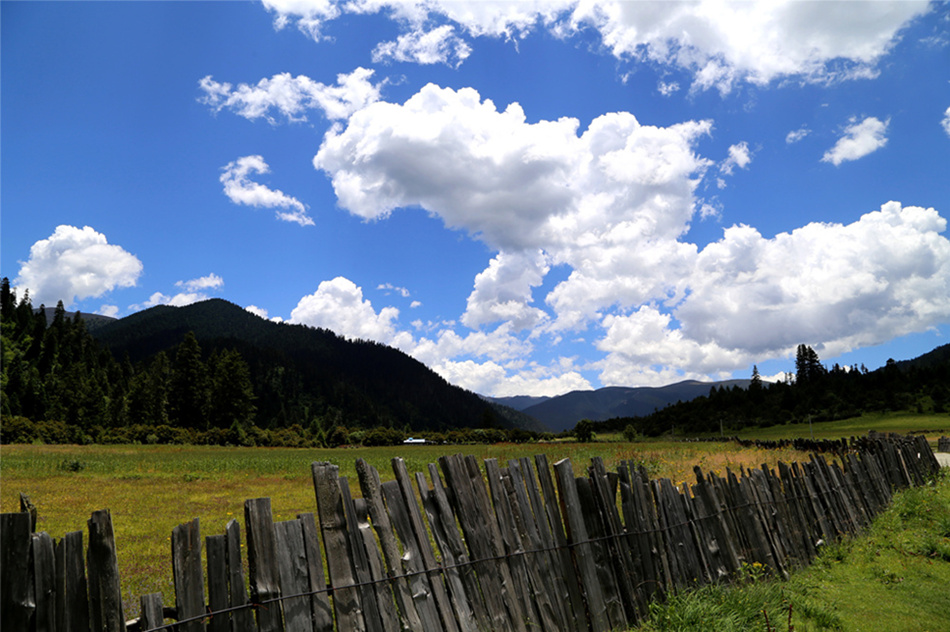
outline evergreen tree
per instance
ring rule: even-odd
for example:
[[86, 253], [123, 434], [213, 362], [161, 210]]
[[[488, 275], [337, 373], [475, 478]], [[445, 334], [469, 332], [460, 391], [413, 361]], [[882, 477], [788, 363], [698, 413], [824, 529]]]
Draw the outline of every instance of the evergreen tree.
[[178, 347], [172, 369], [169, 398], [172, 424], [187, 429], [204, 430], [208, 427], [207, 417], [209, 398], [209, 382], [207, 368], [202, 360], [201, 349], [193, 332], [188, 332], [182, 342]]
[[211, 364], [211, 386], [209, 416], [212, 426], [219, 428], [229, 428], [236, 424], [240, 427], [246, 428], [253, 424], [256, 408], [254, 404], [255, 396], [253, 390], [248, 365], [237, 350], [224, 350], [213, 357]]

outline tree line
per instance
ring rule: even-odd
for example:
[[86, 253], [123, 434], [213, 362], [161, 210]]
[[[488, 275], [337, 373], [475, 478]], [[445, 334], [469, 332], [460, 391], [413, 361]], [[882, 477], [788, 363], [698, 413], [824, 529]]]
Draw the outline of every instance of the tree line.
[[[275, 348], [226, 335], [202, 345], [192, 331], [140, 319], [132, 327], [141, 337], [128, 339], [117, 360], [110, 348], [92, 336], [81, 313], [69, 315], [60, 301], [49, 319], [45, 307], [34, 309], [27, 290], [20, 299], [5, 277], [0, 286], [0, 323], [2, 327], [2, 376], [0, 380], [0, 442], [89, 443], [171, 443], [308, 447], [352, 444], [383, 445], [400, 443], [410, 435], [427, 436], [433, 441], [457, 443], [519, 441], [537, 438], [537, 433], [500, 427], [500, 414], [478, 400], [484, 409], [463, 417], [451, 393], [442, 409], [448, 413], [443, 428], [431, 423], [431, 417], [417, 412], [414, 419], [399, 419], [398, 404], [375, 401], [383, 397], [363, 384], [353, 384], [352, 373], [385, 371], [377, 357], [343, 370], [310, 348], [310, 363], [287, 357]], [[279, 333], [294, 337], [291, 347], [341, 344], [355, 356], [375, 350], [359, 344], [348, 346], [330, 334], [320, 339], [316, 332], [284, 327]], [[225, 332], [227, 309], [210, 310], [208, 320]], [[426, 380], [410, 374], [406, 379], [425, 386]], [[450, 424], [459, 419], [470, 427], [455, 428]], [[323, 363], [322, 374], [309, 366]], [[343, 377], [327, 379], [329, 372]]]
[[669, 406], [643, 417], [620, 417], [584, 426], [584, 431], [613, 432], [629, 431], [649, 436], [718, 433], [728, 434], [747, 427], [765, 427], [778, 424], [841, 420], [873, 412], [904, 411], [915, 413], [946, 414], [950, 405], [950, 345], [944, 345], [914, 360], [901, 362], [888, 360], [885, 366], [873, 371], [861, 366], [842, 367], [836, 364], [829, 368], [822, 364], [816, 350], [802, 343], [796, 350], [795, 373], [786, 374], [783, 380], [769, 383], [762, 380], [757, 367], [753, 367], [751, 383], [747, 389], [737, 387], [713, 387], [707, 396]]

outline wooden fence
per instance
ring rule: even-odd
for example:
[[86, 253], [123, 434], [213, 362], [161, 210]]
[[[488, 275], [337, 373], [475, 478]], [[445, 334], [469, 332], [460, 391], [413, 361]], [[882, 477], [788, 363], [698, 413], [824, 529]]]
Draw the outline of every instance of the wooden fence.
[[492, 458], [481, 469], [474, 457], [446, 456], [412, 479], [402, 459], [393, 459], [394, 480], [384, 482], [364, 460], [356, 461], [361, 498], [354, 498], [349, 483], [330, 462], [311, 464], [318, 514], [305, 513], [290, 521], [273, 522], [269, 498], [245, 501], [245, 545], [248, 576], [244, 577], [240, 525], [232, 519], [221, 534], [201, 538], [198, 519], [176, 527], [171, 536], [175, 602], [166, 606], [160, 593], [141, 596], [141, 618], [126, 623], [123, 611], [114, 538], [109, 511], [94, 512], [88, 523], [88, 546], [80, 530], [55, 541], [46, 533], [34, 533], [35, 517], [29, 512], [2, 514], [0, 613], [3, 632], [176, 631], [186, 632], [285, 632], [440, 630], [451, 632], [552, 630], [601, 632], [627, 628], [640, 618], [654, 598], [710, 582], [730, 581], [744, 565], [762, 564], [778, 577], [810, 561], [821, 544], [858, 531], [889, 503], [893, 490], [925, 483], [940, 468], [925, 438], [890, 437], [853, 440], [840, 465], [813, 454], [808, 462], [715, 475], [695, 468], [696, 484], [675, 486], [667, 479], [649, 480], [645, 471], [625, 462], [611, 473], [595, 457], [585, 477], [575, 477], [569, 460], [549, 465], [545, 456], [510, 461], [505, 468]]

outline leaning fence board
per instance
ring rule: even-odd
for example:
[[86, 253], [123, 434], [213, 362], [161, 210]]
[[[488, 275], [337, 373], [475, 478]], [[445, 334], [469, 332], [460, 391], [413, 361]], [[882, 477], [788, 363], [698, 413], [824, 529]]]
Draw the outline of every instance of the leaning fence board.
[[580, 577], [588, 605], [588, 611], [594, 632], [605, 632], [614, 628], [609, 619], [606, 602], [594, 562], [594, 554], [589, 539], [571, 463], [569, 459], [563, 459], [554, 464], [563, 509], [565, 513], [568, 540], [574, 545], [574, 559], [580, 571]]
[[126, 627], [122, 601], [113, 527], [110, 512], [107, 510], [95, 511], [87, 522], [89, 533], [89, 542], [87, 553], [91, 621], [92, 629], [98, 632], [125, 632]]
[[[456, 558], [448, 541], [447, 528], [454, 529], [454, 522], [448, 527], [443, 519], [434, 489], [430, 491], [425, 476], [422, 472], [416, 472], [415, 477], [418, 491], [430, 525], [432, 536], [442, 554], [444, 575], [446, 584], [459, 627], [464, 632], [477, 632], [478, 626], [475, 613], [465, 587]], [[477, 591], [477, 584], [472, 584], [472, 588]], [[472, 571], [469, 564], [468, 570]]]
[[341, 477], [337, 480], [345, 518], [347, 535], [355, 579], [359, 586], [360, 599], [362, 605], [364, 622], [368, 632], [383, 632], [383, 622], [381, 618], [380, 599], [373, 581], [368, 554], [365, 547], [348, 482], [347, 477]]
[[359, 594], [355, 586], [355, 578], [346, 530], [345, 517], [338, 480], [339, 467], [329, 462], [314, 462], [311, 466], [313, 481], [317, 501], [319, 520], [326, 554], [330, 582], [333, 587], [333, 603], [338, 628], [360, 632], [366, 629]]
[[231, 632], [257, 632], [257, 627], [254, 620], [254, 615], [251, 609], [242, 607], [249, 603], [246, 587], [240, 550], [241, 546], [240, 527], [236, 519], [230, 519], [225, 528], [226, 557], [228, 580], [229, 602], [231, 608], [238, 608], [231, 613]]
[[[407, 468], [403, 459], [396, 457], [391, 460], [392, 468], [407, 508], [413, 535], [417, 541], [418, 549], [422, 556], [422, 563], [426, 571], [436, 571], [438, 567], [428, 534], [423, 521], [420, 509], [415, 497]], [[454, 612], [443, 581], [438, 572], [429, 572], [427, 575], [430, 581], [438, 610], [442, 618], [445, 632], [458, 632], [458, 627]]]
[[485, 459], [485, 466], [489, 492], [493, 501], [494, 513], [497, 518], [499, 540], [502, 545], [501, 554], [509, 556], [509, 565], [514, 587], [524, 611], [527, 625], [532, 628], [540, 625], [540, 618], [536, 611], [535, 600], [531, 586], [520, 536], [517, 531], [507, 494], [503, 488], [502, 475], [496, 459]]
[[422, 622], [422, 629], [440, 629], [440, 619], [430, 579], [425, 571], [417, 540], [412, 532], [412, 527], [406, 506], [397, 481], [388, 481], [381, 485], [381, 491], [385, 500], [393, 526], [403, 546], [402, 566], [403, 572], [409, 575], [409, 582], [416, 610]]
[[258, 606], [256, 610], [259, 632], [279, 632], [283, 631], [280, 603], [276, 601], [280, 596], [280, 588], [277, 561], [275, 528], [272, 517], [270, 498], [249, 499], [245, 503], [245, 525], [247, 532], [247, 549], [251, 598]]
[[402, 564], [401, 555], [389, 516], [384, 505], [380, 488], [381, 482], [377, 471], [361, 458], [356, 460], [356, 468], [362, 493], [381, 547], [388, 574], [394, 576], [393, 587], [396, 601], [404, 626], [411, 630], [421, 629], [422, 624], [414, 603], [408, 580], [402, 576]]
[[608, 563], [612, 564], [620, 602], [623, 608], [625, 621], [632, 623], [637, 619], [633, 565], [627, 539], [623, 537], [623, 526], [617, 510], [616, 492], [601, 458], [593, 457], [589, 472], [589, 478], [592, 495], [600, 520], [601, 531], [604, 538], [603, 547], [608, 556]]
[[491, 629], [501, 632], [509, 629], [525, 630], [523, 620], [511, 615], [509, 607], [515, 600], [514, 595], [510, 594], [510, 584], [506, 584], [505, 578], [500, 571], [501, 565], [494, 557], [494, 553], [489, 544], [487, 536], [484, 516], [477, 504], [472, 483], [460, 455], [440, 457], [439, 463], [446, 478], [446, 489], [453, 491], [449, 497], [456, 518], [462, 529], [469, 553], [480, 582], [481, 591], [492, 619]]
[[570, 615], [569, 619], [570, 629], [579, 631], [588, 629], [586, 611], [572, 554], [568, 544], [560, 509], [549, 465], [545, 455], [536, 455], [535, 460], [537, 468], [538, 480], [544, 500], [544, 512], [547, 517], [553, 544], [557, 546], [557, 556], [560, 563], [561, 577], [568, 592], [568, 599], [565, 603]]

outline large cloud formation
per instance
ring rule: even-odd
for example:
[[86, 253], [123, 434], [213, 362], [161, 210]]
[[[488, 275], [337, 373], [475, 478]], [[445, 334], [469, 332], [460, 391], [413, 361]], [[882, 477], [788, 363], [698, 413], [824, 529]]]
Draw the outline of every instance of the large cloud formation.
[[[632, 114], [621, 112], [598, 117], [583, 132], [575, 119], [529, 123], [517, 103], [500, 109], [471, 89], [454, 90], [428, 85], [401, 105], [379, 101], [354, 114], [346, 126], [330, 130], [313, 162], [331, 178], [341, 207], [364, 219], [381, 219], [403, 207], [420, 206], [449, 226], [475, 235], [498, 253], [475, 279], [461, 324], [493, 337], [489, 340], [443, 332], [434, 342], [403, 337], [399, 346], [470, 388], [494, 382], [500, 370], [540, 376], [578, 375], [570, 368], [518, 366], [514, 348], [529, 352], [540, 336], [592, 330], [605, 357], [595, 365], [604, 384], [663, 383], [676, 378], [726, 375], [762, 358], [783, 356], [804, 340], [833, 355], [931, 327], [950, 318], [950, 242], [941, 235], [947, 224], [937, 211], [890, 202], [848, 225], [815, 223], [767, 239], [750, 226], [727, 227], [721, 239], [701, 249], [682, 238], [703, 202], [695, 195], [699, 181], [748, 166], [752, 155], [746, 144], [733, 145], [720, 165], [694, 151], [697, 140], [711, 133], [710, 121], [689, 121], [667, 127], [642, 126]], [[572, 272], [542, 297], [534, 296], [551, 268], [564, 264]], [[482, 355], [485, 359], [475, 371], [472, 357]], [[496, 349], [487, 353], [467, 341]], [[388, 342], [394, 342], [396, 329], [389, 329]]]
[[474, 37], [489, 37], [513, 39], [542, 28], [566, 39], [589, 29], [597, 34], [604, 49], [620, 60], [639, 60], [679, 68], [693, 74], [693, 90], [715, 89], [727, 94], [739, 81], [762, 85], [788, 77], [818, 83], [875, 76], [877, 63], [899, 39], [900, 31], [909, 21], [929, 10], [926, 0], [816, 3], [793, 0], [754, 3], [701, 0], [697, 2], [628, 2], [621, 0], [569, 0], [489, 2], [469, 0], [264, 0], [264, 5], [276, 14], [275, 25], [280, 28], [292, 22], [316, 40], [322, 39], [323, 25], [345, 14], [381, 14], [391, 16], [404, 32], [396, 42], [382, 43], [376, 54], [404, 61], [457, 64], [465, 60], [470, 46], [455, 31]]
[[143, 268], [141, 260], [118, 245], [109, 244], [106, 236], [87, 226], [80, 228], [68, 225], [59, 225], [50, 237], [38, 241], [31, 247], [29, 259], [22, 264], [14, 285], [29, 289], [32, 302], [36, 307], [42, 304], [52, 306], [61, 300], [68, 307], [76, 300], [101, 296], [114, 289], [135, 286]]

